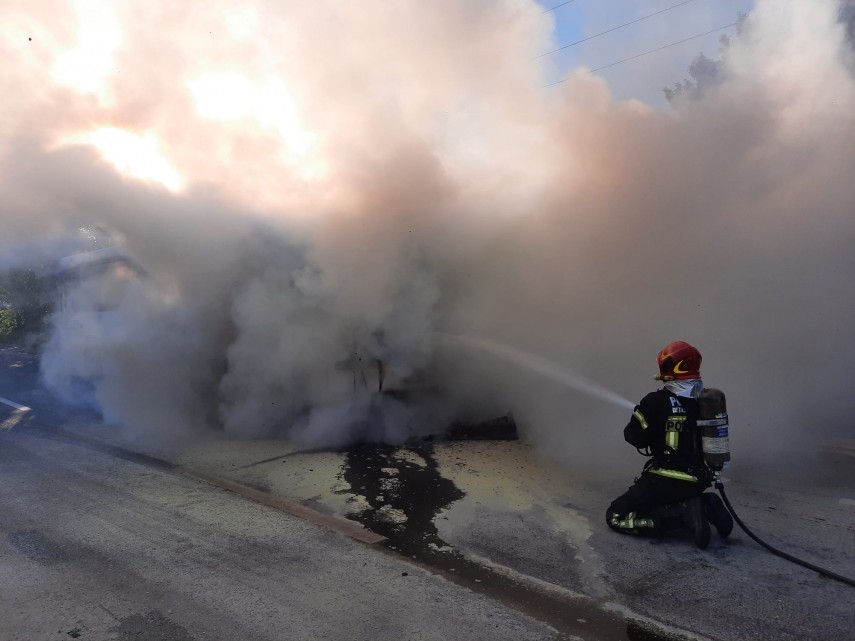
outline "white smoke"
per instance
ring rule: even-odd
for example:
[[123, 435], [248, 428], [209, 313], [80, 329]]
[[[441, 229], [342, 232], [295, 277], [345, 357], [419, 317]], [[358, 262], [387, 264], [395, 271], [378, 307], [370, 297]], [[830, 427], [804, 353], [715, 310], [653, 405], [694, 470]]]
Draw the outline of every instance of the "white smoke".
[[[561, 459], [596, 464], [619, 447], [627, 412], [491, 356], [435, 342], [436, 331], [480, 336], [575, 372], [624, 397], [638, 398], [652, 387], [654, 356], [670, 340], [690, 340], [704, 353], [704, 379], [729, 394], [734, 449], [774, 456], [852, 429], [847, 357], [855, 347], [852, 256], [855, 141], [855, 84], [836, 2], [760, 2], [726, 53], [722, 83], [672, 113], [656, 111], [638, 102], [614, 102], [605, 83], [580, 68], [563, 84], [545, 88], [551, 17], [533, 2], [288, 3], [276, 9], [265, 3], [127, 4], [82, 0], [76, 3], [10, 2], [4, 7], [0, 119], [1, 250], [5, 264], [83, 249], [79, 227], [102, 227], [143, 274], [122, 281], [103, 312], [60, 316], [42, 363], [46, 381], [68, 397], [90, 398], [111, 420], [147, 434], [192, 433], [215, 425], [245, 437], [278, 431], [314, 444], [340, 444], [355, 438], [401, 439], [429, 431], [458, 412], [487, 415], [512, 411], [532, 439]], [[388, 364], [388, 385], [417, 378], [433, 399], [419, 406], [365, 396], [377, 384], [376, 360]], [[340, 369], [344, 361], [367, 365], [359, 371]]]

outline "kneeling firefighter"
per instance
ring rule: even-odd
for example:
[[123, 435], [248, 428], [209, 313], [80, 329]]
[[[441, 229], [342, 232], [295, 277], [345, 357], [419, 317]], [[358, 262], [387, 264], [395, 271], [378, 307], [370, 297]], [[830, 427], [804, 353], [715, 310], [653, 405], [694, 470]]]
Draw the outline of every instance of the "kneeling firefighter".
[[[624, 431], [624, 439], [649, 458], [641, 474], [627, 492], [613, 501], [607, 511], [607, 523], [614, 530], [627, 534], [662, 536], [666, 531], [685, 526], [691, 532], [697, 547], [706, 548], [710, 539], [709, 523], [713, 524], [721, 538], [727, 537], [733, 529], [732, 518], [716, 494], [703, 492], [710, 486], [714, 474], [730, 456], [727, 447], [727, 419], [722, 392], [704, 388], [700, 373], [702, 357], [697, 349], [683, 340], [669, 343], [658, 355], [659, 374], [655, 378], [664, 382], [664, 387], [645, 396], [636, 407]], [[704, 414], [704, 440], [698, 422], [703, 408]], [[704, 447], [715, 454], [705, 456]]]

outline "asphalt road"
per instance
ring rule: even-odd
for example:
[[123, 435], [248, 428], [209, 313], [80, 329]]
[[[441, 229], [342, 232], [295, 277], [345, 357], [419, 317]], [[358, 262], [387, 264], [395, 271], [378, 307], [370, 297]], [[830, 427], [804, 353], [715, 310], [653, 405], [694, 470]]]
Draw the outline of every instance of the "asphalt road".
[[0, 438], [0, 639], [25, 641], [75, 638], [101, 641], [135, 639], [185, 641], [193, 639], [553, 639], [556, 635], [550, 628], [493, 601], [447, 582], [411, 564], [335, 533], [181, 476], [68, 443], [11, 430]]
[[[36, 383], [36, 361], [0, 350], [0, 397], [31, 408], [0, 407], [0, 498], [0, 639], [221, 639], [633, 639], [697, 638], [721, 641], [850, 639], [855, 619], [855, 591], [768, 554], [739, 532], [701, 552], [685, 540], [647, 541], [616, 535], [602, 523], [602, 508], [632, 480], [625, 470], [595, 480], [547, 461], [528, 443], [422, 443], [405, 447], [357, 448], [347, 452], [303, 452], [282, 441], [243, 443], [210, 438], [178, 447], [145, 445], [91, 418], [56, 404]], [[835, 462], [816, 483], [785, 484], [734, 473], [728, 491], [743, 518], [772, 543], [807, 560], [846, 575], [855, 574], [855, 490], [850, 459]], [[333, 516], [352, 518], [389, 537], [383, 544], [368, 545], [186, 477], [171, 464], [191, 466]], [[124, 449], [92, 446], [92, 437], [120, 444]], [[170, 464], [131, 454], [142, 449]]]

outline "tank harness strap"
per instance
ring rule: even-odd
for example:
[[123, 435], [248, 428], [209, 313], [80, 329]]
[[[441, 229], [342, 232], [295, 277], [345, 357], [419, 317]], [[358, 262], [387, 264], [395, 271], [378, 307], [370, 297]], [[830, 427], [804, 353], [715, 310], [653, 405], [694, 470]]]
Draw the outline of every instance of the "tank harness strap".
[[647, 470], [647, 472], [671, 478], [693, 482], [697, 482], [698, 478], [695, 476], [681, 471], [652, 467]]

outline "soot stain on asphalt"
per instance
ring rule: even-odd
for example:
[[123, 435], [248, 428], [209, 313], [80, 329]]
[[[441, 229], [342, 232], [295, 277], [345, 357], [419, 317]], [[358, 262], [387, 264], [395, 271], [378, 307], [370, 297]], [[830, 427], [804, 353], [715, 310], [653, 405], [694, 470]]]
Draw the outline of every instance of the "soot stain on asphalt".
[[151, 611], [144, 614], [135, 614], [121, 619], [118, 626], [109, 631], [118, 634], [118, 641], [132, 641], [141, 639], [179, 641], [195, 641], [195, 637], [190, 634], [185, 628], [173, 622], [158, 611]]
[[618, 614], [606, 610], [593, 600], [573, 597], [534, 587], [494, 568], [472, 561], [450, 546], [439, 536], [434, 520], [440, 513], [465, 496], [465, 492], [440, 474], [434, 454], [434, 442], [425, 441], [403, 446], [360, 443], [347, 450], [340, 477], [350, 486], [338, 493], [353, 496], [360, 506], [346, 516], [387, 537], [383, 546], [439, 573], [454, 582], [550, 624], [559, 631], [559, 638], [592, 638], [625, 641], [657, 641], [686, 638], [667, 633], [654, 625], [625, 619]]
[[359, 521], [368, 528], [409, 549], [428, 550], [446, 545], [438, 535], [434, 520], [440, 512], [466, 495], [452, 481], [441, 476], [434, 456], [432, 443], [425, 442], [403, 447], [379, 444], [360, 444], [348, 450], [343, 467], [342, 477], [351, 487], [342, 493], [359, 495], [368, 507], [348, 514], [349, 518]]

